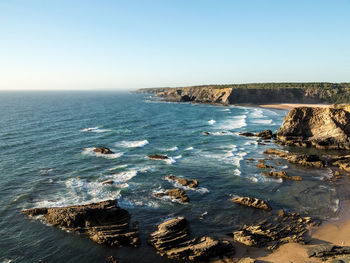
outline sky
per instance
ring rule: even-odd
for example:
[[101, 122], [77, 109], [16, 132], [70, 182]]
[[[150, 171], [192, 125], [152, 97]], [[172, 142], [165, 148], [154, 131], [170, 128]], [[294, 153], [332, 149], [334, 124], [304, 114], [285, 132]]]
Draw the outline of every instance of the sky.
[[265, 82], [307, 82], [311, 81], [350, 82], [350, 0], [167, 0], [0, 0], [0, 89], [14, 90], [19, 89], [131, 89], [152, 87]]

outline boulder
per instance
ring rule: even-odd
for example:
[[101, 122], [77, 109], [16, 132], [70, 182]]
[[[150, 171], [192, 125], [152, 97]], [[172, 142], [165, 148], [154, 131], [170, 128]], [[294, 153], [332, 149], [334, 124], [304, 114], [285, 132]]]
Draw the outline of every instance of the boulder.
[[260, 163], [260, 161], [257, 165], [256, 163], [256, 167], [262, 169], [274, 169], [275, 167], [268, 165], [264, 163]]
[[173, 175], [170, 175], [166, 177], [167, 179], [175, 181], [179, 184], [183, 186], [189, 187], [192, 188], [197, 188], [199, 184], [198, 180], [194, 179], [188, 179], [182, 178], [178, 178]]
[[281, 144], [288, 145], [294, 145], [302, 147], [314, 146], [314, 147], [322, 149], [350, 149], [350, 112], [346, 111], [345, 108], [335, 108], [331, 107], [327, 108], [298, 107], [291, 110], [286, 116], [282, 125], [276, 135], [277, 139]]
[[181, 203], [189, 203], [190, 201], [189, 197], [188, 196], [184, 190], [179, 188], [173, 188], [175, 189], [166, 190], [163, 194], [163, 192], [153, 194], [157, 197], [161, 197], [160, 198], [165, 196], [169, 196], [172, 200], [175, 200]]
[[309, 257], [329, 257], [341, 255], [346, 254], [350, 254], [350, 246], [338, 246], [331, 244], [324, 244], [322, 245], [318, 245], [311, 247], [307, 250], [307, 253]]
[[93, 150], [93, 151], [97, 153], [104, 154], [111, 154], [115, 153], [108, 148], [106, 147], [98, 147]]
[[157, 231], [151, 233], [149, 243], [154, 247], [155, 247], [159, 254], [175, 260], [183, 260], [202, 261], [210, 259], [210, 258], [223, 255], [229, 252], [234, 252], [234, 249], [230, 243], [226, 241], [219, 241], [207, 236], [199, 238], [191, 238], [190, 233], [189, 225], [187, 221], [183, 216], [178, 218], [170, 219], [157, 226]]
[[273, 134], [271, 130], [264, 130], [266, 131], [259, 132], [254, 135], [258, 137], [259, 137], [265, 140], [273, 138]]
[[268, 172], [262, 172], [263, 175], [266, 176], [272, 177], [285, 179], [297, 181], [302, 181], [302, 177], [298, 176], [288, 176], [286, 172], [284, 171], [270, 171]]
[[151, 159], [158, 160], [165, 160], [170, 158], [166, 155], [154, 154], [146, 156]]
[[232, 200], [235, 203], [241, 204], [242, 205], [259, 209], [267, 210], [271, 210], [271, 208], [267, 203], [266, 201], [255, 198], [245, 197], [233, 197]]
[[238, 134], [241, 136], [251, 137], [255, 136], [255, 134], [250, 132], [243, 132]]
[[53, 226], [72, 232], [78, 232], [87, 235], [90, 239], [99, 244], [103, 244], [111, 246], [132, 246], [136, 247], [140, 244], [138, 230], [136, 226], [132, 228], [129, 225], [131, 216], [128, 211], [119, 207], [116, 200], [103, 201], [103, 202], [63, 207], [37, 208], [23, 210], [22, 213], [28, 216], [43, 216], [46, 222]]

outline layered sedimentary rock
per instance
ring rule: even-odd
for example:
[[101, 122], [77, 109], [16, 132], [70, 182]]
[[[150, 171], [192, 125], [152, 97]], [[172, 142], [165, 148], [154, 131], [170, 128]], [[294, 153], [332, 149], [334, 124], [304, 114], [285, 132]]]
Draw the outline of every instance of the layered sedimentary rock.
[[279, 178], [291, 180], [298, 181], [302, 181], [302, 177], [298, 176], [290, 176], [284, 171], [270, 171], [268, 172], [262, 172], [263, 175], [266, 176], [277, 178]]
[[190, 231], [188, 221], [183, 217], [173, 219], [170, 219], [158, 225], [157, 230], [150, 235], [149, 243], [156, 248], [160, 255], [164, 256], [164, 255], [171, 259], [201, 261], [209, 259], [213, 257], [222, 255], [228, 252], [234, 252], [233, 247], [227, 242], [219, 241], [207, 236], [199, 238], [190, 238]]
[[333, 108], [335, 107], [323, 108], [299, 107], [290, 111], [285, 118], [283, 124], [277, 132], [276, 136], [280, 143], [286, 145], [294, 145], [303, 147], [312, 146], [322, 149], [350, 149], [350, 113], [344, 108]]
[[264, 154], [275, 155], [284, 158], [289, 162], [295, 164], [296, 164], [307, 167], [322, 168], [326, 166], [326, 162], [323, 160], [321, 160], [319, 156], [315, 155], [299, 154], [295, 153], [291, 153], [284, 151], [272, 148], [270, 148], [265, 151], [264, 150]]
[[266, 201], [258, 199], [259, 198], [241, 197], [233, 197], [232, 200], [235, 203], [242, 205], [259, 209], [267, 210], [271, 210], [271, 208], [267, 203]]
[[[324, 244], [320, 245], [317, 245], [312, 247], [307, 250], [307, 253], [309, 257], [322, 257], [322, 258], [326, 257], [330, 257], [342, 255], [346, 255], [350, 254], [350, 246], [339, 246], [331, 244]], [[338, 262], [342, 262], [344, 261], [340, 261]], [[350, 258], [347, 259], [350, 260]]]
[[310, 217], [302, 217], [298, 214], [294, 213], [285, 213], [282, 209], [277, 217], [273, 221], [269, 221], [265, 220], [255, 225], [245, 225], [239, 230], [233, 233], [233, 239], [237, 242], [244, 244], [248, 246], [255, 246], [259, 247], [266, 246], [270, 249], [275, 249], [281, 244], [290, 242], [305, 243], [305, 234], [307, 231], [308, 226], [315, 225], [315, 224]]
[[181, 203], [189, 203], [190, 201], [190, 200], [188, 196], [184, 190], [179, 188], [173, 188], [175, 189], [171, 189], [164, 191], [166, 192], [158, 192], [154, 194], [157, 197], [161, 197], [159, 198], [166, 196], [170, 197], [173, 200], [177, 201]]
[[116, 200], [110, 200], [106, 201], [84, 205], [79, 205], [63, 207], [39, 208], [35, 208], [21, 211], [24, 214], [30, 216], [43, 216], [46, 222], [53, 226], [72, 232], [77, 232], [85, 234], [92, 240], [97, 243], [112, 246], [139, 246], [139, 236], [137, 226], [130, 227], [130, 219], [131, 217], [128, 211], [119, 207]]
[[168, 175], [170, 176], [165, 177], [169, 180], [175, 181], [176, 182], [182, 186], [184, 186], [192, 188], [197, 188], [199, 184], [198, 180], [194, 179], [188, 179], [182, 178], [178, 178], [173, 175]]

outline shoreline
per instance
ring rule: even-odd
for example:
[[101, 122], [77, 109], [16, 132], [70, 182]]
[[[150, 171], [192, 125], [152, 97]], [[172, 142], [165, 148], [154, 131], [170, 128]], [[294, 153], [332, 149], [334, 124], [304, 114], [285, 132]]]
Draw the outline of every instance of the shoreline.
[[290, 110], [296, 107], [314, 107], [327, 108], [331, 106], [331, 104], [321, 104], [317, 103], [315, 104], [307, 103], [309, 104], [295, 103], [279, 103], [277, 104], [263, 104], [257, 105], [257, 107], [264, 108], [277, 109], [286, 110]]

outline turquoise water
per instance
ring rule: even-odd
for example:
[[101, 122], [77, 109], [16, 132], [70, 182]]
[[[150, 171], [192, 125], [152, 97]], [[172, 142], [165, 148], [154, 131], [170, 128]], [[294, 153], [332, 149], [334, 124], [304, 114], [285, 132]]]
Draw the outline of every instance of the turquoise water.
[[[336, 216], [342, 194], [336, 184], [322, 180], [330, 176], [331, 170], [319, 170], [301, 169], [282, 160], [279, 169], [284, 169], [291, 175], [301, 175], [305, 180], [301, 182], [285, 181], [267, 178], [261, 175], [261, 171], [248, 158], [266, 158], [262, 152], [275, 144], [258, 145], [257, 139], [238, 136], [239, 131], [260, 131], [265, 129], [278, 130], [287, 111], [244, 107], [230, 107], [159, 102], [148, 95], [122, 94], [109, 92], [33, 92], [11, 93], [1, 92], [0, 97], [0, 157], [0, 261], [15, 262], [104, 262], [106, 256], [115, 255], [120, 262], [169, 262], [164, 258], [157, 256], [153, 249], [146, 245], [146, 238], [156, 224], [169, 217], [184, 215], [190, 222], [194, 235], [209, 234], [213, 236], [222, 236], [233, 231], [243, 224], [254, 222], [270, 213], [239, 206], [229, 201], [232, 195], [251, 196], [267, 200], [275, 210], [280, 208], [305, 213], [321, 218]], [[46, 225], [39, 221], [25, 218], [19, 212], [25, 208], [48, 206], [60, 206], [101, 201], [112, 198], [118, 199], [120, 206], [129, 210], [135, 220], [140, 221], [140, 230], [143, 243], [140, 249], [126, 248], [114, 249], [98, 245], [83, 236], [68, 233]], [[169, 174], [198, 179], [201, 186], [196, 190], [187, 190], [191, 203], [184, 205], [153, 197], [153, 193], [175, 187], [164, 178]], [[116, 152], [111, 156], [100, 156], [93, 153], [92, 149], [97, 146], [106, 146]], [[146, 155], [155, 153], [166, 154], [171, 157], [168, 161], [147, 160]], [[101, 183], [111, 178], [116, 182], [113, 186]], [[203, 131], [209, 131], [213, 135], [203, 136]], [[267, 160], [276, 167], [275, 160]]]

